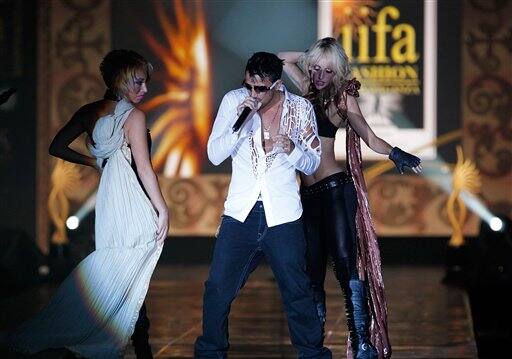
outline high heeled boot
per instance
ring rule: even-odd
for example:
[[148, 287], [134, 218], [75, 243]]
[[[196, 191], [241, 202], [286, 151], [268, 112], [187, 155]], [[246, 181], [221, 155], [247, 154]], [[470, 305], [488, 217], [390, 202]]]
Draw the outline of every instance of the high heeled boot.
[[139, 316], [135, 325], [134, 332], [131, 338], [132, 344], [134, 348], [135, 354], [137, 359], [153, 359], [151, 347], [149, 344], [149, 320], [147, 316], [145, 302], [140, 309]]
[[369, 340], [369, 319], [365, 283], [359, 280], [350, 280], [348, 284], [343, 291], [345, 299], [346, 315], [353, 355], [355, 359], [378, 359], [378, 352]]

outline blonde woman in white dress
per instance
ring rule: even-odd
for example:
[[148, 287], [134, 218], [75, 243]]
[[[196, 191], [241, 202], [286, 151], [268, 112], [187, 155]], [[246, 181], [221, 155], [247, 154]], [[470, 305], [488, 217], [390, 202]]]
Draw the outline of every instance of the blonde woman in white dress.
[[[94, 358], [123, 358], [125, 348], [134, 331], [148, 288], [149, 282], [167, 236], [168, 226], [168, 211], [151, 164], [147, 140], [147, 132], [144, 113], [134, 106], [142, 100], [147, 90], [146, 83], [150, 78], [152, 67], [141, 55], [129, 50], [115, 50], [107, 54], [99, 68], [108, 89], [103, 99], [83, 106], [57, 134], [50, 147], [50, 154], [68, 161], [98, 168], [101, 174], [96, 203], [95, 232], [95, 251], [85, 258], [63, 282], [48, 305], [33, 318], [8, 335], [8, 344], [18, 351], [31, 354], [50, 348], [64, 348], [81, 357]], [[85, 131], [90, 137], [89, 149], [94, 158], [77, 152], [69, 148], [69, 144]], [[137, 358], [151, 358], [146, 332], [146, 348], [137, 352]]]

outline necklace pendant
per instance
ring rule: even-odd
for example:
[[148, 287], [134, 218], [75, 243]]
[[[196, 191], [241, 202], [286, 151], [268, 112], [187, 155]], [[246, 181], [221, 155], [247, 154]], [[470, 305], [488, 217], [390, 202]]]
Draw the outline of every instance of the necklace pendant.
[[264, 140], [270, 140], [270, 132], [266, 130], [264, 130], [263, 135]]

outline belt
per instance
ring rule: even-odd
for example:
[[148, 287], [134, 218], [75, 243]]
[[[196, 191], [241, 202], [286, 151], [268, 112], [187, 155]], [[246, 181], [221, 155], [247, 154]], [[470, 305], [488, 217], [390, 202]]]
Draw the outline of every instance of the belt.
[[352, 178], [347, 173], [343, 172], [338, 173], [334, 174], [327, 177], [309, 186], [305, 186], [301, 187], [301, 194], [304, 196], [309, 196], [317, 194], [322, 192], [327, 191], [333, 188], [339, 187], [351, 182], [352, 182]]

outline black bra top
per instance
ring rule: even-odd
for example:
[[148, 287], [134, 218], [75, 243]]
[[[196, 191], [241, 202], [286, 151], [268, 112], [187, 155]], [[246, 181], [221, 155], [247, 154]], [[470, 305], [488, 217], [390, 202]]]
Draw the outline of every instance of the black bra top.
[[318, 123], [318, 132], [319, 136], [324, 137], [331, 138], [335, 138], [336, 132], [337, 134], [338, 127], [337, 127], [329, 121], [323, 121], [320, 123]]
[[306, 96], [310, 101], [313, 106], [314, 111], [317, 123], [318, 131], [318, 135], [322, 137], [335, 138], [336, 133], [339, 128], [331, 122], [324, 109], [320, 104], [320, 100], [312, 92]]
[[322, 137], [335, 138], [336, 133], [339, 128], [333, 124], [325, 113], [325, 111], [318, 106], [314, 106], [315, 114], [317, 119], [318, 135]]

